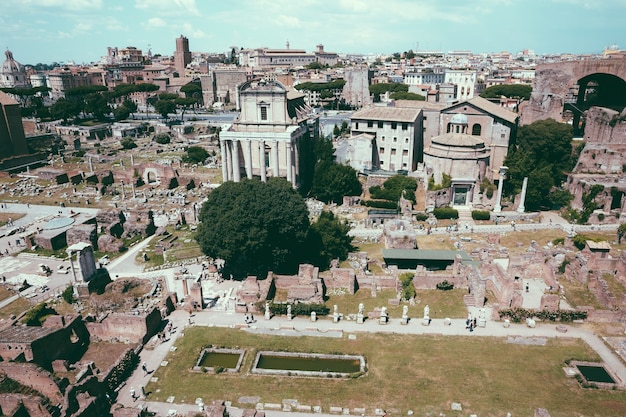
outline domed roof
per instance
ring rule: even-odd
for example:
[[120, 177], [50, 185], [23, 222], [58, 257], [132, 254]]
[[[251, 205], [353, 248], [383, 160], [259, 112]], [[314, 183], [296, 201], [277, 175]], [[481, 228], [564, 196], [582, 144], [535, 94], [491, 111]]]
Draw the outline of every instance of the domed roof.
[[464, 114], [458, 113], [460, 114], [456, 114], [451, 118], [450, 123], [452, 124], [467, 125], [468, 123], [468, 119], [466, 115]]
[[12, 52], [7, 49], [5, 52], [6, 60], [4, 61], [0, 70], [1, 73], [6, 74], [24, 73], [25, 71], [24, 66], [18, 62], [14, 60]]

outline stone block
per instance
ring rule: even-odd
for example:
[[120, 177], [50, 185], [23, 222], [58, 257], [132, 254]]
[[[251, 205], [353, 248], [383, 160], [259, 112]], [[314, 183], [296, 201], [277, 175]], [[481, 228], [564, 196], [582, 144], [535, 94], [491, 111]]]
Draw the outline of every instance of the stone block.
[[329, 412], [332, 414], [341, 414], [343, 412], [343, 408], [341, 407], [332, 406], [329, 408]]

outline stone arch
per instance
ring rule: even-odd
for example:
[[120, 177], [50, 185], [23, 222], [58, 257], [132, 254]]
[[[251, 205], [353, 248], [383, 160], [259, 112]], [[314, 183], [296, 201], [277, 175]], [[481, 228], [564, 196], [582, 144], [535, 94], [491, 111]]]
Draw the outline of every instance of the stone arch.
[[565, 101], [563, 108], [563, 113], [566, 114], [572, 113], [573, 126], [576, 134], [584, 134], [586, 112], [591, 106], [596, 106], [608, 108], [618, 111], [623, 110], [626, 106], [626, 81], [622, 78], [613, 74], [603, 73], [590, 73], [578, 79], [576, 87], [574, 87], [572, 92], [575, 99], [575, 103], [573, 97]]
[[158, 172], [156, 168], [146, 168], [144, 171], [143, 175], [143, 179], [145, 184], [157, 184], [160, 182]]

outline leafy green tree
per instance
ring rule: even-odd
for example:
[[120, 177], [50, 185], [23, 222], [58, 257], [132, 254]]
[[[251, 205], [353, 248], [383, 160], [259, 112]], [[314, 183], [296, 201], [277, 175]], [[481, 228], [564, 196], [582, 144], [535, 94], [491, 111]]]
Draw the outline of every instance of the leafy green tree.
[[404, 100], [421, 101], [425, 101], [425, 97], [419, 94], [414, 93], [410, 92], [395, 92], [390, 95], [391, 100], [392, 99], [397, 100]]
[[191, 108], [198, 104], [198, 100], [196, 98], [188, 97], [179, 97], [174, 100], [176, 106], [182, 108], [181, 116], [181, 120], [184, 120], [184, 113]]
[[123, 101], [122, 106], [126, 108], [127, 108], [130, 113], [131, 114], [136, 112], [138, 107], [136, 103], [134, 101], [127, 99]]
[[369, 86], [369, 90], [371, 94], [372, 94], [376, 97], [380, 97], [380, 95], [387, 93], [385, 92], [396, 93], [402, 92], [404, 93], [408, 92], [408, 85], [401, 83], [379, 83], [377, 84], [373, 84]]
[[362, 194], [362, 186], [358, 179], [356, 170], [348, 165], [344, 165], [331, 162], [323, 162], [316, 165], [310, 194], [319, 200], [328, 203], [334, 202], [341, 203], [344, 196], [358, 196]]
[[93, 115], [97, 119], [103, 121], [107, 119], [107, 115], [111, 114], [111, 108], [108, 103], [107, 99], [104, 95], [97, 93], [93, 93], [85, 96], [85, 104], [84, 111]]
[[209, 154], [206, 149], [200, 146], [192, 146], [187, 149], [186, 154], [182, 158], [183, 162], [190, 163], [202, 163], [208, 158]]
[[311, 224], [308, 233], [306, 245], [307, 249], [308, 262], [318, 266], [323, 270], [328, 269], [330, 262], [334, 259], [345, 260], [350, 252], [354, 250], [352, 243], [352, 238], [348, 234], [350, 227], [346, 222], [336, 218], [332, 212], [328, 211], [322, 211], [317, 221]]
[[224, 272], [240, 279], [251, 273], [263, 278], [269, 270], [279, 273], [294, 273], [303, 258], [302, 254], [309, 226], [308, 212], [305, 202], [286, 180], [281, 178], [271, 178], [265, 183], [255, 179], [245, 179], [240, 182], [226, 182], [210, 193], [200, 212], [200, 224], [197, 230], [196, 239], [203, 253], [210, 257], [223, 259], [225, 263]]
[[167, 133], [161, 133], [154, 136], [155, 143], [156, 142], [160, 144], [166, 144], [170, 143], [171, 139], [170, 135]]
[[137, 145], [134, 140], [133, 140], [129, 138], [125, 138], [121, 140], [120, 139], [120, 144], [123, 148], [124, 149], [132, 149], [137, 147]]
[[130, 110], [126, 107], [122, 105], [117, 107], [113, 109], [113, 115], [116, 121], [119, 121], [127, 119], [130, 115], [131, 114]]
[[174, 100], [165, 99], [165, 100], [162, 99], [155, 102], [154, 105], [155, 111], [160, 114], [163, 118], [167, 119], [170, 113], [174, 113], [176, 109], [176, 104]]
[[622, 244], [621, 243], [622, 238], [626, 235], [626, 223], [621, 223], [617, 230], [618, 244]]
[[510, 98], [516, 98], [520, 99], [529, 100], [532, 92], [532, 88], [530, 85], [520, 84], [508, 84], [504, 85], [497, 85], [486, 88], [480, 95], [481, 97], [486, 98], [499, 98], [503, 96]]
[[341, 135], [341, 128], [340, 130], [339, 126], [335, 125], [333, 131], [333, 136], [338, 137]]
[[550, 208], [552, 204], [549, 195], [553, 188], [558, 188], [566, 178], [567, 173], [574, 167], [576, 160], [576, 150], [572, 146], [573, 129], [570, 125], [557, 122], [551, 119], [539, 121], [520, 127], [516, 139], [511, 141], [505, 164], [509, 169], [504, 185], [505, 195], [512, 195], [520, 192], [524, 176], [529, 178], [527, 191], [526, 206], [531, 211], [543, 208]]
[[197, 94], [202, 92], [202, 88], [198, 83], [192, 82], [190, 82], [181, 87], [180, 92], [184, 93], [185, 97], [194, 98], [195, 98]]
[[314, 61], [312, 62], [305, 67], [310, 70], [322, 69], [323, 67], [323, 65], [317, 61]]
[[75, 100], [71, 100], [64, 98], [59, 98], [50, 108], [50, 112], [51, 116], [55, 119], [63, 119], [67, 123], [69, 119], [76, 117], [80, 113], [81, 109], [79, 103]]
[[417, 182], [415, 178], [402, 175], [394, 175], [385, 181], [382, 186], [374, 186], [369, 189], [371, 197], [375, 199], [389, 200], [390, 201], [398, 202], [403, 195], [405, 199], [412, 201], [414, 205], [416, 201], [415, 196], [415, 192], [417, 188]]

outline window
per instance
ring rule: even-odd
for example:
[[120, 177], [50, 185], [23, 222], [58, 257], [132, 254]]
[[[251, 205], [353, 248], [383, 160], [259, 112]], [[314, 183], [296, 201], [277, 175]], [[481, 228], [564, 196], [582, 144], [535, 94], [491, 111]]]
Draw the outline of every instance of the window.
[[459, 128], [460, 128], [457, 124], [456, 129], [456, 133], [459, 133]]
[[480, 136], [481, 134], [481, 125], [479, 124], [474, 124], [472, 127], [472, 135], [475, 136]]
[[408, 156], [408, 150], [405, 149], [405, 151], [404, 149], [402, 155], [404, 156]]
[[384, 142], [385, 141], [385, 137], [383, 135], [381, 138], [381, 142]]
[[261, 112], [261, 120], [265, 121], [268, 120], [268, 110], [267, 106], [263, 106], [260, 108]]
[[397, 142], [397, 137], [394, 137], [393, 140], [393, 142]]
[[504, 139], [505, 137], [505, 133], [501, 133], [501, 138]]
[[380, 121], [378, 121], [378, 128], [383, 128], [384, 124], [384, 122]]
[[408, 128], [408, 123], [402, 123], [402, 130], [405, 130], [405, 132]]
[[447, 129], [446, 133], [450, 133], [451, 131], [451, 125], [449, 122], [447, 125]]
[[405, 138], [405, 143], [408, 144], [409, 142], [409, 138]]
[[358, 130], [359, 128], [359, 122], [355, 122], [355, 130]]
[[391, 129], [397, 129], [397, 122], [392, 122], [391, 125]]
[[385, 150], [382, 146], [379, 150], [379, 154], [383, 155]]
[[367, 127], [370, 128], [374, 127], [373, 126], [373, 121], [368, 121], [367, 123]]
[[391, 150], [391, 156], [392, 156], [396, 155], [396, 150], [397, 149], [393, 148]]

